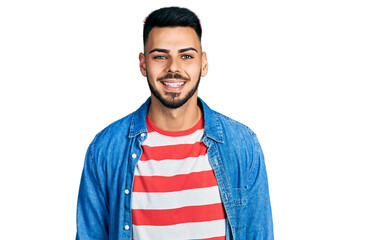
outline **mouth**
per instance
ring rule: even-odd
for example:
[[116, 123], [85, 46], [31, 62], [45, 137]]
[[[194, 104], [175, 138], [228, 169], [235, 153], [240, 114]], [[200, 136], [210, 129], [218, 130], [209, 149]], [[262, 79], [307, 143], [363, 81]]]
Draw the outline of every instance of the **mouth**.
[[161, 82], [164, 86], [164, 88], [170, 91], [174, 91], [181, 90], [186, 83], [186, 81], [182, 81], [162, 80]]

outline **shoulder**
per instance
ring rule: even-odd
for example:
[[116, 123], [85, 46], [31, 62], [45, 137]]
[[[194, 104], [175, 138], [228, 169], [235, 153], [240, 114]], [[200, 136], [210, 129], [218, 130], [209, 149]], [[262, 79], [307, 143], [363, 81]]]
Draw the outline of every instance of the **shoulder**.
[[112, 123], [99, 132], [94, 138], [91, 144], [91, 149], [93, 154], [96, 153], [98, 154], [101, 151], [112, 148], [124, 141], [126, 141], [129, 132], [130, 126], [131, 121], [133, 113], [130, 114]]
[[228, 140], [238, 141], [245, 141], [250, 143], [259, 145], [259, 142], [256, 135], [254, 131], [244, 124], [220, 113], [215, 111], [214, 112], [218, 119], [221, 126], [224, 137], [228, 138]]
[[250, 143], [254, 146], [255, 144], [259, 144], [257, 140], [256, 135], [249, 127], [231, 118], [212, 109], [199, 97], [199, 103], [203, 110], [205, 118], [205, 125], [208, 136], [212, 137], [219, 142], [234, 146], [236, 144], [242, 146], [249, 147], [251, 146], [247, 144], [242, 144], [245, 142]]
[[98, 133], [92, 143], [105, 143], [113, 141], [120, 140], [126, 141], [127, 137], [133, 137], [140, 133], [141, 131], [145, 131], [146, 127], [145, 119], [150, 101], [149, 97], [137, 110], [126, 116], [114, 122]]

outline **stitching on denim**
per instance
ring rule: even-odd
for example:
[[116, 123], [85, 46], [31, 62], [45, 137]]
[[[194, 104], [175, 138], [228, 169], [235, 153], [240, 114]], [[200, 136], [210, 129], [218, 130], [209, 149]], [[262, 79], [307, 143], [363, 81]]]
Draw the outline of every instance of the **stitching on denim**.
[[238, 232], [242, 230], [247, 226], [245, 225], [240, 227], [234, 228], [235, 232]]
[[220, 118], [221, 117], [235, 124], [243, 127], [244, 129], [245, 130], [253, 132], [249, 127], [242, 123], [229, 117], [222, 114], [218, 112], [214, 111], [216, 115], [217, 114]]
[[239, 199], [237, 199], [233, 197], [233, 202], [235, 206], [245, 206], [247, 204], [247, 200], [245, 196], [246, 194], [246, 189], [248, 188], [233, 188], [234, 191], [238, 191], [238, 194], [236, 195], [240, 195], [242, 196], [237, 198]]
[[[251, 141], [253, 152], [252, 157], [251, 170], [248, 181], [251, 182], [256, 178], [256, 171], [257, 167], [260, 163], [261, 159], [261, 150], [260, 145], [255, 133], [251, 131], [250, 130], [251, 137], [250, 141]], [[254, 158], [255, 155], [255, 160]], [[254, 152], [255, 150], [255, 154]]]

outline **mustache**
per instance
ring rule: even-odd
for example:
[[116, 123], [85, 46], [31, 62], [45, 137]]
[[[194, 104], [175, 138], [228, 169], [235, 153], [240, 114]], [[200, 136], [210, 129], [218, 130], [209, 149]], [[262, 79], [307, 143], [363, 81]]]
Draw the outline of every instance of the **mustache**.
[[156, 79], [159, 81], [161, 81], [165, 79], [178, 79], [187, 80], [188, 82], [189, 78], [184, 77], [180, 74], [179, 73], [171, 74], [173, 73], [170, 73], [166, 74], [166, 75]]

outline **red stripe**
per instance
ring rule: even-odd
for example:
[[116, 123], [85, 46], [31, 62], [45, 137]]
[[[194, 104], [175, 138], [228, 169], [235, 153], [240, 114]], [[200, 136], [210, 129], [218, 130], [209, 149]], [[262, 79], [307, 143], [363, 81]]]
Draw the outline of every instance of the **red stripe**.
[[161, 210], [132, 210], [133, 222], [134, 225], [145, 225], [162, 226], [178, 224], [182, 223], [195, 222], [201, 222], [225, 219], [225, 215], [222, 203], [218, 203], [216, 204], [207, 205], [201, 206], [192, 206], [179, 208], [175, 209]]
[[188, 157], [196, 157], [207, 154], [207, 148], [203, 142], [197, 142], [193, 144], [186, 144], [172, 145], [152, 147], [146, 146], [142, 146], [143, 152], [141, 156], [140, 161], [145, 161], [153, 159], [154, 160], [177, 159], [184, 159]]
[[209, 238], [201, 239], [192, 239], [195, 240], [226, 240], [226, 237], [225, 236], [222, 236], [218, 237]]
[[202, 188], [217, 186], [217, 181], [215, 176], [213, 170], [208, 170], [210, 171], [195, 172], [188, 174], [184, 174], [167, 177], [161, 176], [140, 176], [134, 175], [134, 181], [133, 192], [169, 192], [187, 190], [187, 189]]

